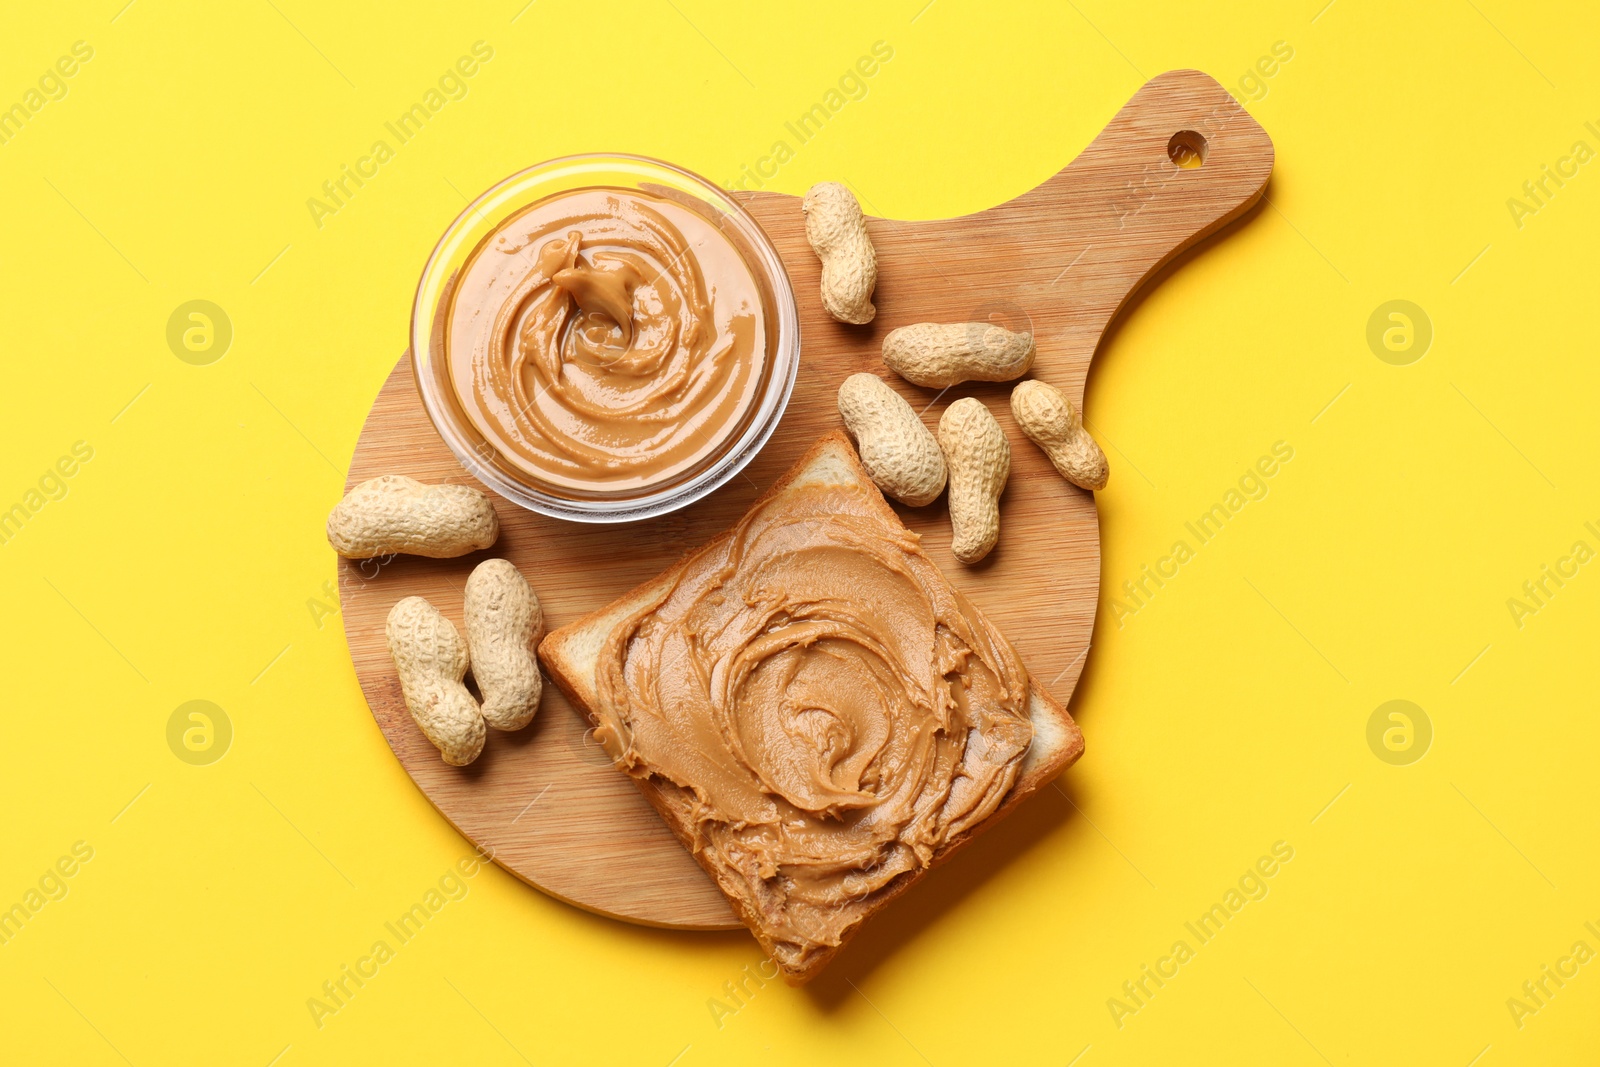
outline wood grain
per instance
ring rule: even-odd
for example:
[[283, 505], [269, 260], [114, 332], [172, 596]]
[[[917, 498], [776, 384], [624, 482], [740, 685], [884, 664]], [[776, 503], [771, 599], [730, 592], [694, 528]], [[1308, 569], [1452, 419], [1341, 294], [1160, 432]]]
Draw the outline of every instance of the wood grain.
[[[1035, 332], [1038, 353], [1034, 376], [1056, 385], [1080, 403], [1091, 359], [1108, 324], [1141, 283], [1177, 254], [1244, 213], [1261, 196], [1274, 162], [1271, 140], [1219, 84], [1197, 71], [1174, 71], [1147, 82], [1078, 158], [1044, 184], [1008, 203], [962, 218], [931, 221], [868, 220], [880, 261], [876, 320], [866, 327], [837, 324], [820, 309], [818, 262], [805, 241], [799, 198], [764, 192], [738, 194], [770, 236], [792, 279], [801, 313], [803, 350], [799, 379], [779, 430], [745, 472], [710, 497], [678, 513], [621, 528], [570, 524], [534, 515], [495, 497], [504, 532], [492, 550], [453, 560], [340, 561], [342, 613], [354, 665], [374, 717], [402, 764], [439, 811], [466, 837], [490, 850], [501, 865], [547, 893], [594, 912], [650, 925], [710, 929], [738, 927], [727, 903], [622, 773], [615, 771], [586, 733], [587, 724], [552, 684], [533, 726], [515, 735], [492, 731], [483, 756], [469, 768], [446, 767], [406, 712], [385, 646], [383, 622], [392, 604], [407, 595], [423, 595], [459, 626], [465, 577], [482, 558], [504, 555], [521, 569], [538, 593], [551, 629], [604, 605], [729, 526], [821, 434], [839, 426], [835, 391], [845, 376], [864, 369], [885, 375], [933, 425], [948, 402], [977, 395], [997, 414], [1013, 443], [1013, 473], [1003, 501], [999, 547], [979, 565], [967, 568], [949, 555], [950, 529], [943, 499], [922, 509], [896, 508], [950, 577], [1014, 642], [1034, 678], [1065, 704], [1085, 663], [1096, 611], [1100, 557], [1094, 496], [1066, 484], [1014, 426], [1007, 403], [1011, 383], [959, 386], [940, 396], [902, 381], [882, 369], [878, 351], [886, 331], [918, 321], [991, 321]], [[471, 481], [433, 430], [422, 408], [406, 356], [390, 375], [366, 421], [347, 483], [400, 472], [427, 481]], [[1205, 141], [1203, 166], [1182, 169], [1169, 158], [1168, 142], [1181, 131], [1197, 132]], [[1112, 479], [1132, 476], [1112, 450]]]

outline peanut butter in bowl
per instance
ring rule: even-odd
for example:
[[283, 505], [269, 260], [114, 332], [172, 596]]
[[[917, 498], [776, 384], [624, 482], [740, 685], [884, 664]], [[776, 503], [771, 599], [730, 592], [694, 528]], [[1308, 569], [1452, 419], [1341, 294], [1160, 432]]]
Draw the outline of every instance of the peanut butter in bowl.
[[420, 390], [436, 427], [466, 467], [497, 491], [534, 510], [583, 521], [618, 521], [663, 513], [699, 498], [736, 473], [771, 435], [788, 397], [798, 360], [798, 320], [787, 276], [764, 233], [730, 196], [686, 172], [632, 157], [575, 157], [534, 168], [483, 194], [447, 234], [425, 272], [413, 327], [414, 350], [426, 318], [425, 356], [414, 357]]
[[669, 200], [620, 189], [586, 189], [551, 197], [506, 220], [470, 259], [452, 296], [447, 329], [451, 379], [470, 419], [516, 466], [546, 483], [582, 490], [644, 488], [699, 465], [751, 410], [766, 353], [759, 297], [752, 272], [726, 237], [704, 218]]

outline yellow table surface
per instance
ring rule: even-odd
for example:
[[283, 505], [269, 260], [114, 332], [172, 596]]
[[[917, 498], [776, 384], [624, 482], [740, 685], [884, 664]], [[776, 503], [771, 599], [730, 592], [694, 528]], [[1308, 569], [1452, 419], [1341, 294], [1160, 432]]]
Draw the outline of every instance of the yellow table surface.
[[[1444, 1064], [1593, 1063], [1600, 1034], [1600, 899], [1595, 772], [1600, 526], [1594, 252], [1600, 233], [1600, 17], [1579, 2], [1136, 4], [813, 3], [778, 9], [694, 0], [617, 5], [548, 0], [419, 5], [104, 0], [8, 10], [0, 54], [0, 125], [0, 298], [5, 330], [0, 493], [6, 740], [0, 748], [0, 981], [6, 1062], [91, 1064], [632, 1063]], [[412, 291], [431, 245], [470, 196], [531, 161], [592, 149], [663, 156], [710, 176], [799, 194], [816, 180], [847, 179], [885, 216], [940, 217], [980, 209], [1029, 189], [1071, 159], [1147, 77], [1177, 67], [1203, 68], [1235, 92], [1277, 143], [1269, 203], [1160, 282], [1107, 339], [1089, 384], [1087, 412], [1113, 463], [1102, 506], [1103, 591], [1093, 653], [1072, 703], [1089, 745], [1079, 766], [869, 928], [813, 993], [753, 979], [762, 957], [749, 936], [651, 931], [593, 917], [470, 861], [471, 850], [409, 782], [369, 716], [346, 654], [323, 529], [369, 405], [405, 344]], [[432, 917], [405, 942], [385, 926], [420, 902]], [[785, 126], [819, 103], [829, 120], [803, 143]], [[388, 127], [417, 103], [428, 118], [399, 139]], [[1204, 540], [1189, 527], [1216, 504], [1227, 519]], [[1273, 449], [1293, 454], [1267, 479], [1249, 473]]]

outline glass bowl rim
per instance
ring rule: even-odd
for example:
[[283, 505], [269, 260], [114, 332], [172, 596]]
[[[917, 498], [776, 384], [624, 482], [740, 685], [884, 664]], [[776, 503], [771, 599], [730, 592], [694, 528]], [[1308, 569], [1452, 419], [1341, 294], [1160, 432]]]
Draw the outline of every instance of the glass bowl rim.
[[[775, 246], [761, 224], [731, 192], [688, 169], [651, 156], [616, 151], [562, 155], [526, 166], [490, 185], [459, 212], [432, 248], [415, 291], [410, 327], [410, 356], [415, 384], [429, 422], [464, 469], [487, 488], [528, 511], [556, 519], [593, 524], [627, 523], [668, 514], [706, 497], [739, 474], [767, 443], [786, 411], [800, 364], [800, 320], [792, 282]], [[424, 306], [431, 288], [441, 299], [447, 292], [448, 279], [437, 278], [447, 251], [453, 255], [478, 222], [497, 226], [511, 211], [488, 215], [480, 206], [539, 173], [556, 168], [549, 177], [559, 180], [567, 166], [613, 163], [659, 169], [694, 186], [707, 204], [739, 228], [757, 262], [748, 264], [759, 282], [770, 288], [777, 321], [767, 325], [777, 333], [771, 342], [772, 375], [745, 429], [714, 462], [685, 480], [640, 496], [614, 499], [578, 499], [546, 493], [491, 464], [466, 441], [436, 389], [429, 367], [437, 299]], [[513, 212], [536, 201], [517, 202]]]

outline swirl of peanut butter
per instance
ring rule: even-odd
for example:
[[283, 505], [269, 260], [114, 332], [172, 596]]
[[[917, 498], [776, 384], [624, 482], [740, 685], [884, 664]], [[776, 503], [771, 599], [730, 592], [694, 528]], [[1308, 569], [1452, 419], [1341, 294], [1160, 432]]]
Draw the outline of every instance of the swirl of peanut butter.
[[820, 947], [837, 945], [899, 875], [928, 866], [939, 848], [992, 814], [1011, 788], [1032, 737], [1026, 672], [1010, 644], [950, 586], [911, 531], [888, 532], [876, 501], [833, 487], [812, 487], [802, 501], [755, 509], [729, 535], [694, 557], [673, 586], [614, 628], [600, 657], [598, 737], [624, 770], [662, 785], [691, 816], [697, 851], [710, 850], [716, 868], [743, 881], [787, 963], [798, 967]]
[[590, 188], [551, 196], [506, 219], [473, 253], [459, 274], [448, 312], [449, 368], [464, 411], [499, 453], [540, 481], [559, 490], [619, 492], [650, 487], [693, 472], [714, 456], [743, 425], [760, 389], [766, 344], [756, 281], [741, 255], [711, 221], [678, 203], [633, 190]]

